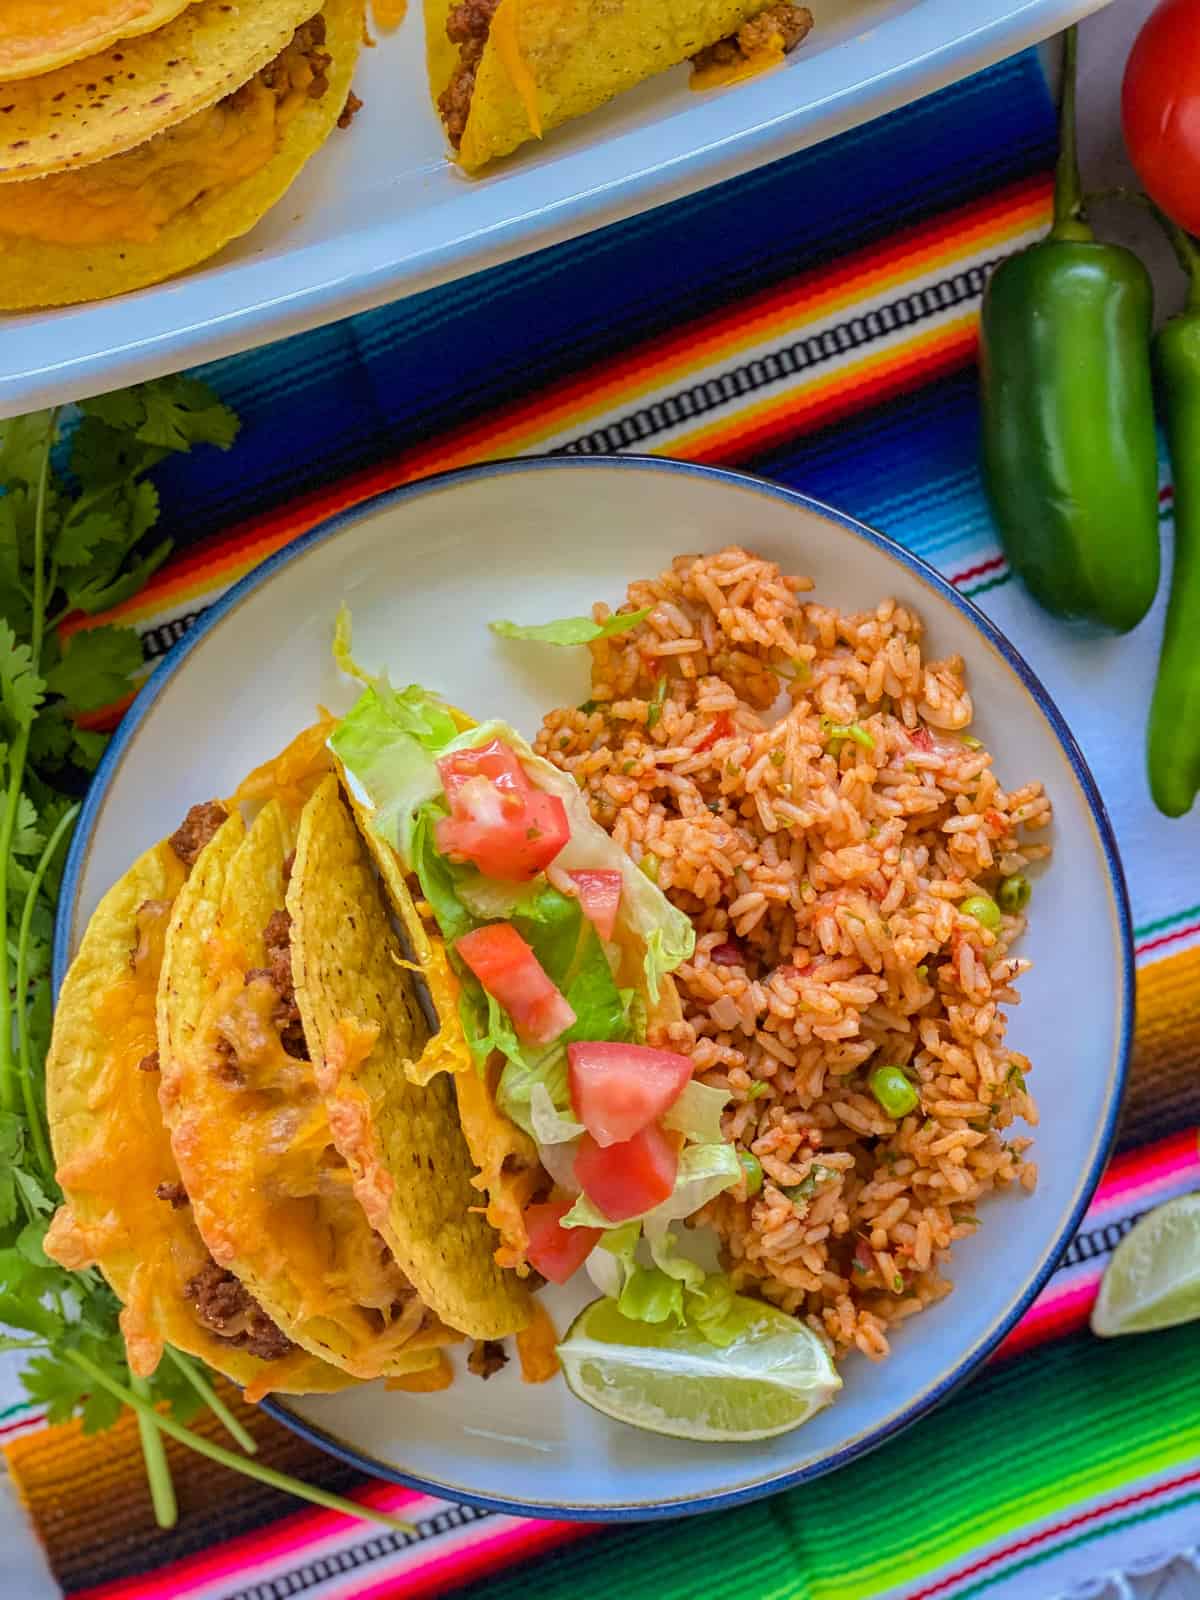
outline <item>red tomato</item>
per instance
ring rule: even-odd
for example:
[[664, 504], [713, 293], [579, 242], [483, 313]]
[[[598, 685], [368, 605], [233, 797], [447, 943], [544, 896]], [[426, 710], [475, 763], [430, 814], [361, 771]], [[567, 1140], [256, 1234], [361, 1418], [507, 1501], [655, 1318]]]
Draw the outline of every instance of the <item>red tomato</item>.
[[602, 1147], [588, 1134], [583, 1135], [574, 1166], [575, 1176], [586, 1195], [606, 1218], [615, 1224], [640, 1215], [666, 1199], [672, 1193], [678, 1164], [678, 1144], [653, 1121], [632, 1138], [618, 1144]]
[[933, 750], [933, 739], [928, 729], [922, 724], [918, 724], [916, 728], [910, 731], [909, 736], [911, 743], [916, 747], [927, 752]]
[[569, 825], [562, 801], [533, 787], [515, 752], [499, 739], [477, 748], [458, 751], [440, 759], [437, 766], [450, 806], [450, 816], [439, 821], [435, 833], [439, 850], [455, 859], [469, 859], [487, 876], [523, 882], [533, 877], [556, 857], [569, 838]]
[[530, 946], [509, 923], [495, 923], [473, 930], [456, 941], [456, 950], [483, 986], [507, 1011], [519, 1036], [528, 1043], [550, 1044], [577, 1020], [573, 1009], [543, 969]]
[[436, 764], [446, 793], [451, 799], [469, 779], [479, 776], [487, 777], [501, 792], [522, 798], [530, 792], [532, 785], [515, 751], [501, 740], [497, 739], [484, 745], [458, 751], [439, 759]]
[[568, 1200], [527, 1206], [523, 1214], [528, 1240], [526, 1259], [547, 1281], [563, 1285], [578, 1269], [601, 1238], [603, 1230], [581, 1227], [566, 1229], [560, 1226], [561, 1219], [574, 1203]]
[[1122, 91], [1122, 124], [1130, 158], [1145, 189], [1161, 208], [1186, 230], [1200, 233], [1200, 0], [1163, 0], [1143, 25], [1127, 62]]
[[704, 737], [694, 748], [697, 753], [710, 750], [720, 739], [729, 737], [735, 732], [735, 726], [729, 713], [723, 711], [718, 714]]
[[622, 876], [619, 870], [597, 870], [572, 870], [568, 875], [577, 887], [583, 913], [593, 924], [602, 939], [612, 940], [622, 893]]
[[677, 1053], [626, 1043], [602, 1042], [573, 1042], [567, 1046], [570, 1096], [575, 1113], [599, 1146], [607, 1148], [628, 1140], [656, 1121], [678, 1098], [691, 1077], [691, 1061]]

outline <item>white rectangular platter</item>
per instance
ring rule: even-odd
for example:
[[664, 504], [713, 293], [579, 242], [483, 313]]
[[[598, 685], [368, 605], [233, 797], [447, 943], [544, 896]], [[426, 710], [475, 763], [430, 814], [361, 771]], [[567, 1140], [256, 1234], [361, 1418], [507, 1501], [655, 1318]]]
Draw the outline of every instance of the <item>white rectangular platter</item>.
[[419, 2], [401, 28], [365, 52], [355, 84], [366, 105], [348, 133], [336, 133], [278, 207], [245, 238], [181, 279], [96, 305], [0, 318], [0, 417], [84, 396], [245, 349], [385, 303], [628, 216], [816, 143], [959, 79], [1048, 36], [1102, 5], [1104, 0], [808, 0], [817, 25], [782, 67], [744, 83], [706, 94], [692, 93], [683, 68], [642, 85], [601, 112], [565, 127], [478, 179], [467, 179], [449, 160], [427, 90]]

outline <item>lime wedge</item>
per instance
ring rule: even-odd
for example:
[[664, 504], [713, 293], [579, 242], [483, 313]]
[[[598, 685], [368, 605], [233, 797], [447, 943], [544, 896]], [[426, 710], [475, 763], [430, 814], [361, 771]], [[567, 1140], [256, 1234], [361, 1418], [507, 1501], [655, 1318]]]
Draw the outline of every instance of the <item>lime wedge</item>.
[[1157, 1330], [1200, 1318], [1200, 1192], [1169, 1200], [1140, 1219], [1114, 1250], [1090, 1318], [1093, 1332], [1102, 1337]]
[[734, 1302], [742, 1324], [732, 1343], [716, 1348], [692, 1328], [631, 1321], [607, 1297], [593, 1302], [577, 1317], [558, 1349], [566, 1384], [577, 1397], [610, 1417], [642, 1429], [686, 1440], [729, 1442], [763, 1439], [798, 1427], [829, 1403], [842, 1384], [823, 1341], [808, 1327], [775, 1307], [739, 1295]]

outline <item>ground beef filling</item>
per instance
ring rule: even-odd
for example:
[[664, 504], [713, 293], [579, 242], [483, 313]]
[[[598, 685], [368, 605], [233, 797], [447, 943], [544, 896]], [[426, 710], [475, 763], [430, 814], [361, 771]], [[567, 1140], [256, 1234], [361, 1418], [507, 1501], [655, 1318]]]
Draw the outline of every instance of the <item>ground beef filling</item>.
[[698, 70], [713, 66], [732, 66], [742, 61], [752, 60], [770, 47], [773, 35], [782, 39], [784, 53], [790, 53], [807, 36], [813, 25], [812, 13], [806, 7], [788, 3], [773, 4], [742, 25], [737, 32], [704, 49], [692, 58], [693, 66]]
[[485, 1380], [501, 1370], [507, 1363], [508, 1357], [501, 1342], [494, 1340], [477, 1340], [474, 1345], [467, 1361], [469, 1372]]
[[198, 1320], [211, 1332], [234, 1347], [244, 1349], [250, 1354], [267, 1361], [279, 1359], [294, 1348], [293, 1344], [265, 1313], [245, 1287], [233, 1274], [211, 1260], [185, 1285], [185, 1294], [192, 1304]]
[[309, 1054], [300, 1012], [296, 1002], [292, 974], [290, 943], [291, 916], [285, 909], [272, 914], [263, 932], [268, 964], [266, 968], [252, 969], [246, 976], [247, 984], [257, 979], [269, 981], [277, 996], [277, 1001], [274, 1019], [279, 1031], [281, 1043], [287, 1054], [298, 1060], [309, 1060]]
[[[319, 13], [298, 27], [287, 47], [260, 71], [258, 78], [264, 87], [272, 91], [280, 103], [300, 87], [308, 99], [321, 99], [328, 89], [328, 74], [333, 58], [324, 48], [326, 39], [326, 23], [323, 14]], [[240, 90], [228, 98], [235, 103]]]
[[219, 802], [211, 801], [195, 805], [190, 808], [182, 824], [168, 839], [168, 844], [189, 872], [201, 852], [228, 817], [228, 812]]
[[172, 1209], [181, 1209], [189, 1204], [189, 1199], [183, 1184], [177, 1181], [163, 1181], [156, 1186], [155, 1193], [158, 1199], [171, 1205]]
[[459, 148], [468, 119], [478, 65], [483, 55], [492, 20], [500, 0], [458, 0], [448, 15], [446, 27], [448, 39], [459, 46], [459, 60], [449, 82], [438, 99], [438, 108], [444, 122], [449, 141], [455, 149]]

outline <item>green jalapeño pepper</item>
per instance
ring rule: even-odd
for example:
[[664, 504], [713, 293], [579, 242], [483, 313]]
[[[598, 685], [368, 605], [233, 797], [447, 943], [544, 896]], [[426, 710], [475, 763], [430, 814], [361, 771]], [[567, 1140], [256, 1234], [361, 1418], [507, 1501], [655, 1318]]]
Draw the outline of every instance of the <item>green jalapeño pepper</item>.
[[1153, 292], [1147, 271], [1132, 252], [1096, 241], [1083, 218], [1075, 135], [1076, 38], [1073, 27], [1067, 35], [1053, 227], [1047, 238], [1002, 262], [990, 279], [983, 303], [981, 338], [984, 480], [1008, 561], [1038, 601], [1053, 614], [1121, 633], [1137, 625], [1153, 601], [1159, 578], [1158, 476], [1150, 350]]
[[1190, 810], [1200, 785], [1200, 251], [1185, 235], [1172, 227], [1177, 250], [1191, 277], [1187, 307], [1163, 326], [1155, 340], [1155, 355], [1174, 485], [1174, 566], [1164, 635], [1148, 730], [1148, 774], [1154, 803], [1168, 816], [1179, 816]]

